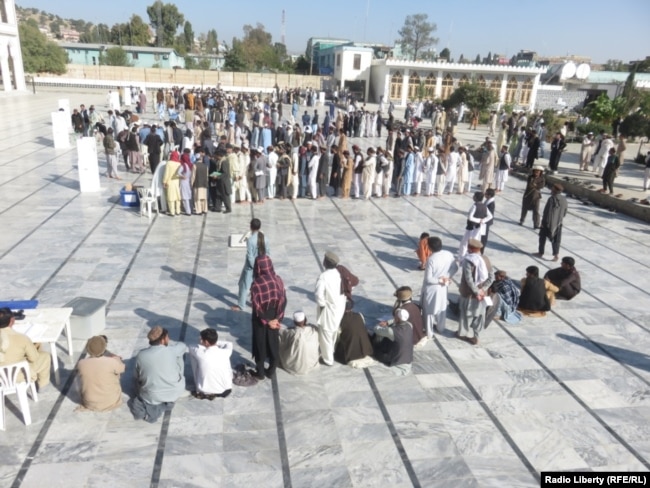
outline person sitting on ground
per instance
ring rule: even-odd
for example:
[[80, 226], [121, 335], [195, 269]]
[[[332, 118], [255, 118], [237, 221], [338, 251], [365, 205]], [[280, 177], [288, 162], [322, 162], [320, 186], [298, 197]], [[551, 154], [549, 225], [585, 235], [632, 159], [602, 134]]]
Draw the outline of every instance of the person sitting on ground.
[[556, 296], [569, 300], [575, 297], [581, 290], [581, 284], [580, 275], [575, 266], [575, 262], [574, 258], [568, 256], [562, 258], [560, 267], [550, 270], [545, 274], [544, 279], [549, 281], [560, 290], [556, 293]]
[[[27, 361], [29, 365], [31, 380], [36, 382], [40, 391], [50, 383], [50, 373], [51, 357], [49, 353], [44, 351], [40, 351], [27, 336], [14, 330], [15, 318], [13, 312], [8, 308], [4, 307], [0, 309], [0, 366], [3, 366], [23, 361]], [[24, 382], [25, 380], [22, 370], [18, 375], [17, 382]]]
[[374, 356], [377, 360], [394, 369], [397, 374], [405, 375], [410, 373], [413, 359], [412, 325], [409, 321], [409, 314], [405, 309], [397, 308], [393, 314], [394, 321], [389, 325], [378, 325], [375, 327], [374, 350]]
[[304, 312], [298, 311], [293, 314], [294, 327], [284, 327], [279, 330], [279, 357], [280, 365], [283, 369], [291, 374], [298, 375], [302, 375], [306, 374], [319, 365], [319, 340], [318, 329], [312, 324], [308, 323]]
[[199, 344], [189, 347], [189, 355], [196, 389], [190, 393], [196, 398], [212, 400], [217, 397], [225, 398], [231, 394], [233, 374], [230, 361], [233, 349], [232, 341], [218, 341], [218, 332], [213, 328], [206, 328], [200, 332]]
[[[399, 308], [406, 310], [409, 314], [409, 322], [411, 323], [413, 331], [413, 345], [417, 345], [422, 339], [426, 337], [426, 333], [423, 320], [422, 309], [419, 304], [412, 301], [412, 289], [407, 286], [402, 286], [395, 291], [394, 295], [397, 299], [393, 307], [393, 312]], [[380, 325], [391, 325], [391, 323], [381, 322]]]
[[372, 355], [373, 351], [372, 344], [367, 330], [365, 326], [365, 320], [362, 314], [357, 312], [353, 311], [353, 301], [347, 300], [346, 305], [346, 309], [339, 328], [340, 334], [336, 344], [334, 356], [336, 361], [346, 364], [359, 360]]
[[550, 292], [555, 293], [559, 290], [552, 283], [539, 277], [539, 270], [537, 266], [530, 266], [526, 268], [526, 275], [521, 281], [521, 292], [518, 309], [522, 314], [533, 317], [544, 317], [547, 311], [550, 311], [552, 305]]
[[429, 247], [428, 242], [429, 237], [430, 237], [428, 233], [422, 233], [419, 240], [418, 248], [415, 252], [417, 255], [420, 262], [419, 269], [421, 270], [425, 270], [426, 264], [428, 257], [433, 253]]
[[88, 410], [100, 412], [104, 412], [113, 410], [122, 404], [122, 393], [120, 381], [120, 376], [125, 370], [125, 365], [120, 357], [107, 352], [107, 336], [99, 335], [90, 338], [86, 345], [87, 357], [78, 361], [77, 370], [79, 375], [81, 399], [81, 406], [79, 410]]
[[520, 295], [520, 291], [517, 285], [511, 279], [507, 277], [507, 272], [501, 269], [495, 273], [495, 280], [491, 287], [491, 291], [498, 295], [499, 299], [498, 308], [496, 314], [499, 319], [511, 324], [515, 324], [521, 321], [521, 314], [516, 310], [519, 303]]
[[155, 326], [148, 332], [149, 347], [140, 351], [136, 356], [135, 369], [135, 376], [137, 387], [137, 393], [135, 397], [129, 400], [128, 404], [135, 420], [144, 420], [150, 423], [155, 423], [163, 412], [172, 409], [175, 403], [185, 392], [184, 362], [183, 357], [188, 347], [182, 342], [171, 343], [167, 329], [160, 326]]

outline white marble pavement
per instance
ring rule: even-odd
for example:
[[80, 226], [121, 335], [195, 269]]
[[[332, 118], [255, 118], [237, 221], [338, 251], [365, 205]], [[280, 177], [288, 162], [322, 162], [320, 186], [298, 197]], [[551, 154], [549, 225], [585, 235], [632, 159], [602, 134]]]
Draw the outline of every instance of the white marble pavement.
[[[14, 398], [9, 397], [7, 431], [0, 433], [0, 485], [5, 486], [77, 486], [291, 486], [296, 487], [397, 486], [538, 486], [540, 470], [648, 470], [650, 463], [649, 421], [650, 417], [650, 316], [647, 311], [649, 255], [644, 252], [648, 225], [571, 200], [563, 237], [562, 254], [575, 256], [585, 289], [573, 302], [560, 302], [545, 319], [527, 319], [518, 327], [492, 323], [476, 348], [445, 334], [417, 352], [412, 375], [398, 378], [381, 366], [358, 371], [341, 365], [319, 368], [307, 377], [293, 377], [280, 371], [275, 382], [266, 380], [254, 388], [235, 388], [230, 398], [211, 402], [183, 398], [163, 421], [153, 425], [133, 421], [126, 406], [107, 414], [74, 412], [78, 401], [71, 362], [66, 355], [61, 384], [42, 391], [38, 403], [31, 403], [33, 425], [23, 426]], [[125, 358], [124, 399], [132, 390], [132, 356], [146, 345], [146, 333], [153, 324], [168, 327], [173, 338], [195, 343], [202, 328], [212, 326], [235, 345], [234, 363], [250, 359], [250, 314], [230, 312], [243, 259], [243, 251], [227, 249], [228, 234], [245, 230], [252, 215], [260, 217], [271, 245], [274, 265], [288, 287], [288, 311], [302, 309], [314, 317], [313, 289], [324, 250], [333, 249], [362, 280], [355, 292], [359, 308], [370, 322], [389, 311], [395, 286], [410, 285], [419, 293], [422, 278], [414, 252], [419, 234], [425, 230], [441, 237], [446, 248], [456, 251], [471, 200], [467, 195], [362, 200], [271, 201], [262, 206], [235, 205], [231, 215], [145, 219], [116, 202], [122, 183], [103, 178], [100, 194], [79, 194], [75, 150], [53, 150], [48, 116], [58, 98], [69, 97], [73, 106], [106, 103], [103, 92], [46, 92], [3, 100], [7, 116], [0, 123], [0, 142], [5, 149], [0, 160], [1, 218], [0, 262], [5, 278], [0, 284], [0, 298], [38, 298], [44, 306], [60, 306], [78, 295], [107, 299], [107, 331], [110, 349]], [[497, 200], [496, 218], [487, 251], [493, 263], [516, 279], [533, 262], [543, 271], [555, 264], [530, 257], [538, 238], [531, 228], [517, 226], [523, 182], [512, 178]], [[458, 136], [470, 143], [482, 139], [485, 131], [461, 131]], [[363, 147], [384, 141], [360, 140]], [[75, 360], [84, 345], [77, 341]]]

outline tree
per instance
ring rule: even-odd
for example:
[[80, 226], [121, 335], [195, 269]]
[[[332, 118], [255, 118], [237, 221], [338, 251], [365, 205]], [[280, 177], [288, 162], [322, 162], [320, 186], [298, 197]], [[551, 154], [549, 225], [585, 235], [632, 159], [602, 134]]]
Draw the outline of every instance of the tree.
[[214, 53], [218, 54], [218, 50], [219, 46], [217, 34], [216, 30], [210, 29], [207, 34], [205, 44], [205, 51], [208, 53]]
[[126, 30], [126, 39], [128, 39], [128, 45], [137, 46], [145, 46], [149, 45], [150, 34], [148, 26], [140, 16], [136, 15], [132, 15], [128, 23], [125, 24]]
[[475, 60], [474, 59], [474, 64], [481, 64], [481, 59], [480, 54], [477, 54]]
[[473, 114], [479, 114], [487, 110], [498, 101], [497, 96], [488, 88], [479, 86], [476, 82], [472, 82], [460, 86], [452, 93], [450, 97], [442, 102], [444, 107], [448, 110], [461, 104], [464, 103]]
[[113, 47], [109, 48], [104, 52], [100, 54], [99, 59], [99, 65], [116, 66], [132, 66], [128, 59], [128, 54], [122, 47], [118, 46]]
[[639, 112], [636, 112], [626, 117], [625, 117], [620, 126], [620, 133], [628, 137], [650, 137], [650, 119]]
[[183, 31], [183, 43], [185, 47], [187, 52], [192, 52], [194, 45], [194, 32], [191, 24], [189, 21], [185, 21]]
[[441, 50], [439, 57], [444, 59], [448, 61], [450, 61], [451, 54], [449, 49], [446, 47]]
[[197, 69], [204, 70], [210, 70], [212, 65], [210, 59], [208, 58], [203, 58], [198, 61], [197, 65]]
[[241, 42], [234, 37], [232, 48], [225, 54], [224, 61], [224, 70], [237, 72], [246, 70], [246, 65], [241, 47]]
[[603, 92], [597, 99], [588, 104], [586, 108], [589, 116], [594, 122], [607, 124], [611, 124], [616, 119], [624, 115], [625, 115], [625, 101], [622, 96], [612, 100]]
[[458, 61], [460, 63], [466, 63], [469, 62], [465, 59], [464, 54], [461, 53], [461, 54]]
[[307, 58], [303, 55], [300, 55], [296, 60], [294, 64], [294, 71], [297, 73], [308, 74], [310, 67], [310, 63]]
[[184, 59], [185, 69], [191, 70], [193, 69], [197, 69], [197, 63], [195, 59], [193, 57], [189, 56], [185, 56]]
[[64, 50], [55, 43], [48, 40], [46, 36], [40, 32], [38, 25], [32, 18], [27, 21], [19, 23], [19, 32], [24, 68], [27, 73], [49, 73], [62, 74], [67, 71], [67, 56]]
[[153, 4], [147, 7], [147, 14], [149, 18], [151, 26], [156, 33], [156, 45], [160, 47], [173, 47], [178, 28], [182, 25], [185, 20], [183, 14], [179, 12], [177, 6], [171, 3], [165, 4], [160, 0], [156, 0]]
[[420, 51], [437, 44], [438, 40], [432, 35], [437, 29], [436, 24], [427, 21], [429, 15], [422, 13], [418, 14], [408, 15], [405, 20], [403, 27], [398, 32], [400, 39], [397, 40], [401, 45], [403, 52], [411, 54], [413, 60], [416, 60]]
[[80, 42], [85, 43], [98, 43], [102, 44], [112, 42], [111, 31], [106, 24], [101, 23], [95, 26], [91, 26], [88, 31], [80, 35]]
[[614, 59], [608, 59], [604, 65], [603, 66], [603, 70], [608, 71], [627, 71], [627, 67], [623, 62], [622, 60]]

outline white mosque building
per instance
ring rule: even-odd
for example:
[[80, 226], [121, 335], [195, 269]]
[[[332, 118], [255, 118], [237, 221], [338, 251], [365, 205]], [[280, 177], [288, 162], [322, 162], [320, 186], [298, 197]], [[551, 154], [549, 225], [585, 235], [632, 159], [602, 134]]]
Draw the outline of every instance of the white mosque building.
[[2, 88], [5, 92], [26, 90], [25, 77], [21, 50], [19, 38], [18, 26], [14, 0], [0, 0], [0, 77], [2, 84]]

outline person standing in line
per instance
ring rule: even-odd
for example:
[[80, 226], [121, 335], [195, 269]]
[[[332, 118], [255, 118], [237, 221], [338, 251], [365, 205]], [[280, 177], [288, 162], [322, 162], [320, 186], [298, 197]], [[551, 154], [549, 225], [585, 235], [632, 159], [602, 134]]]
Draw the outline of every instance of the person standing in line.
[[411, 196], [412, 190], [412, 186], [414, 178], [415, 170], [414, 151], [414, 147], [411, 145], [407, 146], [407, 150], [405, 158], [403, 165], [402, 176], [403, 174], [403, 191], [402, 193], [406, 196]]
[[364, 200], [370, 199], [372, 192], [373, 183], [376, 172], [376, 162], [375, 149], [371, 147], [367, 151], [367, 156], [363, 163], [362, 181], [363, 189], [363, 196]]
[[324, 145], [320, 145], [320, 156], [318, 162], [317, 174], [318, 190], [318, 198], [321, 199], [328, 196], [328, 180], [330, 169], [331, 154], [329, 148]]
[[217, 192], [216, 211], [220, 213], [222, 202], [225, 208], [224, 213], [226, 214], [232, 212], [231, 204], [232, 200], [231, 196], [232, 192], [231, 173], [232, 164], [237, 164], [237, 159], [233, 153], [233, 149], [231, 144], [226, 144], [226, 154], [221, 156], [219, 175], [217, 177]]
[[317, 189], [318, 187], [318, 172], [320, 157], [320, 152], [318, 146], [314, 146], [312, 143], [313, 152], [309, 160], [308, 165], [308, 171], [309, 193], [311, 194], [311, 198], [315, 201], [318, 197]]
[[494, 172], [496, 164], [498, 158], [491, 142], [487, 141], [487, 150], [484, 154], [481, 163], [479, 177], [482, 181], [481, 191], [484, 192], [493, 185], [494, 177]]
[[508, 147], [504, 145], [501, 148], [501, 153], [498, 164], [498, 169], [496, 175], [496, 193], [502, 192], [508, 179], [508, 174], [511, 168], [512, 160], [510, 155], [508, 151]]
[[364, 159], [360, 149], [358, 145], [354, 145], [352, 146], [354, 156], [353, 157], [354, 164], [353, 169], [353, 184], [354, 194], [353, 198], [358, 199], [360, 198], [363, 167]]
[[[279, 331], [286, 307], [286, 293], [283, 281], [275, 272], [270, 257], [265, 254], [261, 254], [255, 259], [254, 270], [254, 278], [251, 288], [252, 316], [253, 339], [252, 352], [256, 367], [254, 374], [257, 379], [273, 378], [279, 362]], [[264, 366], [267, 359], [269, 360], [269, 366], [266, 370]]]
[[116, 143], [113, 136], [113, 129], [108, 127], [107, 134], [103, 140], [103, 145], [105, 150], [107, 165], [107, 175], [109, 178], [120, 179], [117, 173], [117, 156], [115, 150], [117, 144]]
[[181, 166], [180, 161], [180, 156], [177, 151], [173, 151], [170, 155], [170, 159], [166, 164], [163, 179], [163, 185], [165, 189], [165, 195], [167, 202], [168, 211], [170, 216], [180, 215], [180, 202], [181, 198], [180, 189], [180, 183], [179, 170]]
[[208, 173], [209, 167], [204, 161], [203, 149], [199, 147], [195, 150], [196, 160], [192, 174], [192, 181], [191, 183], [193, 191], [194, 209], [194, 213], [201, 215], [206, 214], [208, 210]]
[[548, 200], [545, 207], [542, 219], [539, 236], [539, 245], [538, 252], [533, 254], [536, 257], [543, 258], [546, 240], [549, 239], [552, 245], [553, 261], [559, 261], [559, 250], [561, 242], [562, 227], [563, 221], [568, 209], [568, 205], [566, 199], [562, 194], [564, 188], [560, 183], [555, 183], [551, 190], [551, 196]]
[[242, 311], [246, 305], [246, 301], [253, 279], [253, 273], [256, 257], [266, 254], [270, 256], [270, 249], [264, 235], [261, 230], [261, 221], [257, 218], [253, 218], [250, 223], [250, 234], [247, 240], [247, 245], [246, 256], [238, 284], [239, 291], [238, 294], [238, 304], [230, 308], [234, 311]]
[[319, 328], [319, 339], [321, 354], [324, 364], [330, 366], [334, 365], [334, 354], [337, 332], [345, 311], [346, 298], [341, 289], [341, 276], [336, 267], [339, 262], [338, 256], [329, 250], [324, 257], [323, 264], [325, 271], [321, 273], [317, 281], [315, 291], [317, 306], [317, 324]]
[[190, 148], [185, 148], [181, 157], [181, 163], [178, 174], [180, 179], [180, 190], [183, 209], [186, 216], [191, 216], [192, 214], [191, 204], [192, 196], [192, 188], [193, 166], [190, 157]]
[[341, 152], [342, 156], [341, 160], [342, 176], [342, 186], [341, 197], [345, 199], [349, 198], [351, 189], [353, 176], [354, 172], [354, 160], [350, 155], [349, 151], [345, 150]]

